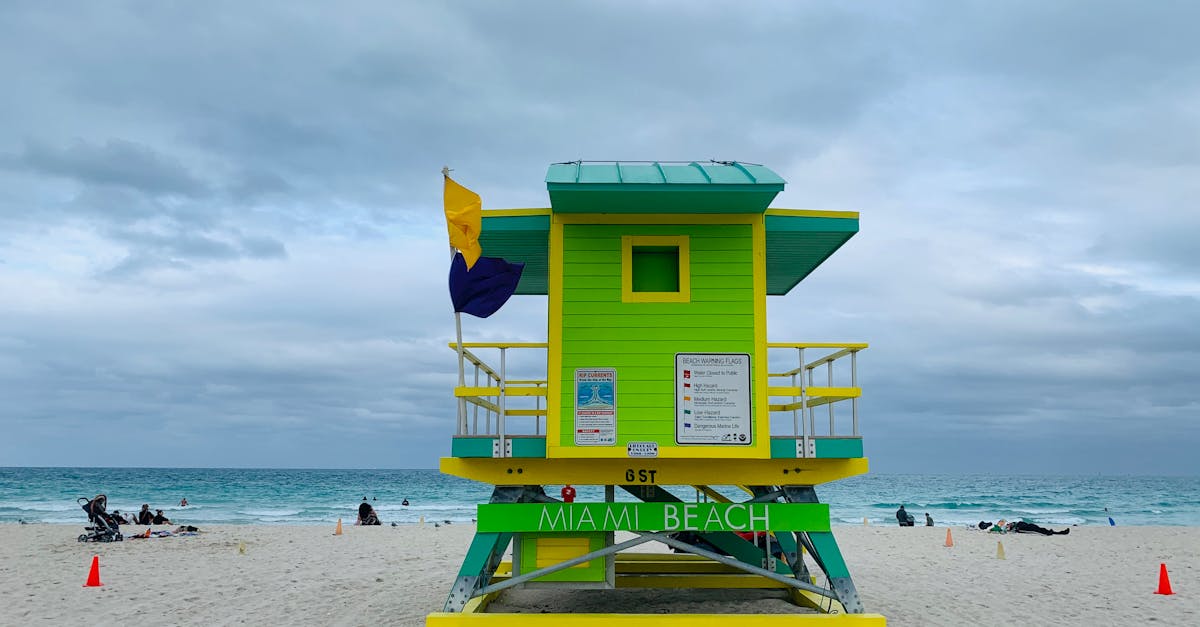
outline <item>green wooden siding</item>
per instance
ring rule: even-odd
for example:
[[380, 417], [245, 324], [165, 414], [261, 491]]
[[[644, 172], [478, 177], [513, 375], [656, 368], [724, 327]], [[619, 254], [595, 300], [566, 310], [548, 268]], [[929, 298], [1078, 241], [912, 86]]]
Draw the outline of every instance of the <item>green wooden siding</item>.
[[[598, 225], [568, 224], [563, 231], [562, 379], [560, 446], [574, 446], [574, 371], [578, 368], [615, 368], [617, 372], [617, 445], [623, 447], [628, 441], [656, 441], [661, 446], [674, 446], [674, 355], [678, 352], [725, 352], [754, 354], [754, 312], [752, 230], [749, 225]], [[622, 239], [626, 235], [684, 235], [689, 236], [691, 303], [625, 303], [621, 302]]]

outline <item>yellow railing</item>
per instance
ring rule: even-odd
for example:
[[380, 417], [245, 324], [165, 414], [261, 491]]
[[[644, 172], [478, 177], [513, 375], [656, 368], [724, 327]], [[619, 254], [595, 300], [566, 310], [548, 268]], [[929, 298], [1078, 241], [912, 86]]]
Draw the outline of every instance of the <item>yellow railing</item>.
[[[547, 411], [542, 402], [547, 395], [547, 380], [543, 378], [509, 378], [508, 352], [515, 349], [548, 349], [546, 342], [469, 342], [462, 344], [459, 362], [460, 381], [454, 392], [458, 405], [457, 435], [499, 436], [501, 444], [511, 435], [542, 435]], [[866, 343], [772, 343], [767, 346], [772, 351], [795, 350], [798, 366], [789, 370], [768, 373], [769, 411], [775, 414], [790, 412], [792, 416], [792, 435], [804, 439], [806, 448], [810, 437], [839, 435], [836, 428], [835, 405], [850, 400], [851, 426], [850, 435], [859, 436], [858, 398], [862, 395], [857, 378], [857, 353], [869, 347]], [[814, 413], [818, 407], [827, 407], [828, 432], [818, 433]], [[532, 433], [527, 429], [515, 429], [507, 422], [510, 417], [533, 417]], [[475, 353], [482, 349], [499, 352], [499, 367], [491, 366]], [[771, 435], [786, 435], [786, 427], [777, 429], [773, 419]], [[817, 369], [825, 369], [823, 385], [817, 385]], [[835, 385], [835, 363], [840, 367], [840, 376], [842, 385]], [[510, 400], [529, 405], [530, 398], [533, 406], [511, 407]], [[787, 379], [786, 385], [770, 385], [774, 379]], [[458, 352], [460, 347], [453, 342], [448, 347]], [[472, 381], [467, 383], [468, 370]]]
[[[511, 379], [508, 373], [508, 352], [513, 349], [546, 349], [549, 344], [541, 342], [464, 342], [459, 357], [459, 383], [454, 392], [458, 402], [457, 435], [498, 435], [502, 443], [511, 432], [507, 417], [533, 417], [533, 435], [542, 435], [543, 421], [547, 413], [541, 401], [547, 394], [547, 379]], [[472, 349], [499, 350], [499, 366], [494, 367], [485, 362]], [[514, 397], [522, 399], [534, 398], [533, 407], [512, 408], [508, 401]], [[472, 373], [473, 384], [467, 385], [468, 364]], [[460, 345], [451, 342], [449, 347], [459, 353]], [[480, 423], [481, 412], [483, 420], [482, 431]]]
[[[787, 402], [769, 404], [769, 412], [791, 412], [793, 437], [806, 439], [821, 435], [836, 436], [835, 404], [850, 400], [852, 424], [850, 436], [859, 436], [858, 398], [862, 395], [857, 378], [857, 353], [869, 347], [867, 343], [784, 343], [770, 342], [767, 348], [776, 350], [785, 349], [796, 351], [798, 367], [782, 372], [768, 374], [769, 379], [787, 378], [790, 385], [768, 385], [768, 396], [774, 399], [789, 398]], [[816, 427], [815, 408], [825, 406], [828, 412], [828, 433], [819, 434]], [[835, 385], [835, 363], [847, 366], [841, 376], [849, 385]], [[824, 385], [816, 385], [816, 371], [824, 366]], [[818, 357], [807, 362], [815, 353]], [[772, 430], [773, 435], [783, 435]]]

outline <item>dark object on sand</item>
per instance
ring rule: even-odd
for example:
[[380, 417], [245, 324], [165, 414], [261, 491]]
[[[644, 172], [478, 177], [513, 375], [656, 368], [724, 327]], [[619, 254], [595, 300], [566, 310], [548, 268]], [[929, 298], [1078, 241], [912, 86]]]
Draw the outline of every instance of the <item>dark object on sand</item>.
[[1022, 521], [1017, 521], [1009, 524], [1009, 530], [1018, 533], [1035, 533], [1043, 535], [1065, 535], [1069, 534], [1070, 529], [1068, 528], [1061, 531], [1055, 531], [1039, 526], [1035, 524]]

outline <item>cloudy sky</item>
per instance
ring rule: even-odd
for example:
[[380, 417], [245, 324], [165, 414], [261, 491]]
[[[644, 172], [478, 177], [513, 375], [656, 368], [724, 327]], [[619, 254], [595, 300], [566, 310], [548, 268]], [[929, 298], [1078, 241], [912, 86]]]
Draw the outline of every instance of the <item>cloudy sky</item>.
[[[446, 252], [439, 169], [446, 164], [492, 208], [548, 206], [543, 180], [548, 163], [577, 159], [735, 159], [765, 164], [789, 181], [775, 207], [861, 211], [861, 232], [791, 294], [769, 300], [772, 341], [870, 341], [860, 360], [862, 430], [873, 469], [886, 472], [1200, 473], [1200, 209], [1200, 7], [1194, 3], [1005, 2], [968, 3], [424, 2], [337, 3], [8, 2], [0, 8], [0, 465], [434, 467], [453, 430], [454, 324], [445, 288]], [[545, 297], [519, 297], [491, 319], [464, 321], [467, 340], [545, 340]]]

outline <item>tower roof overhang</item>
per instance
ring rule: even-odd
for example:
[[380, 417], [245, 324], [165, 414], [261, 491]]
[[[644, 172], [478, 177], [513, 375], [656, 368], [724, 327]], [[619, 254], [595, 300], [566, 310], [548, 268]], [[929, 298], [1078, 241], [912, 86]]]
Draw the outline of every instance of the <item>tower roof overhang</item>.
[[[766, 290], [769, 295], [785, 295], [859, 231], [859, 214], [855, 212], [839, 212], [781, 209], [767, 209], [764, 217], [766, 237]], [[486, 255], [527, 264], [517, 289], [516, 294], [547, 294], [549, 283], [549, 240], [551, 208], [535, 209], [491, 210], [483, 212], [481, 244]]]

